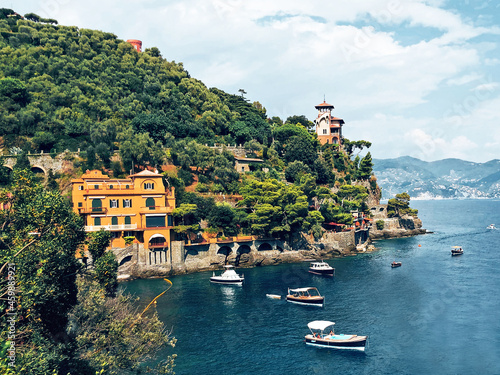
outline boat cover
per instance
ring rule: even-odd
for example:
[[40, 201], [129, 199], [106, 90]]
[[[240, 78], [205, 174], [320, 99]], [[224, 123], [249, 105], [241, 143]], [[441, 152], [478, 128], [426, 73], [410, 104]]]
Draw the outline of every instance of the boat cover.
[[306, 288], [289, 289], [290, 292], [295, 293], [307, 292], [309, 290], [317, 290], [316, 288], [312, 287], [304, 287]]
[[335, 323], [330, 321], [313, 321], [309, 323], [308, 324], [308, 328], [313, 329], [321, 330], [322, 331], [328, 327], [334, 325], [335, 325]]

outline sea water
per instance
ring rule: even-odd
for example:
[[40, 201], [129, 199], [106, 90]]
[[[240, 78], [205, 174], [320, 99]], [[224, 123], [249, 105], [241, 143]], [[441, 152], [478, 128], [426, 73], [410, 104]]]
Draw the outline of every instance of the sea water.
[[[161, 319], [178, 341], [175, 348], [167, 348], [159, 353], [157, 361], [175, 352], [177, 356], [175, 374], [477, 374], [500, 374], [500, 230], [486, 230], [491, 222], [500, 227], [500, 201], [485, 200], [412, 201], [412, 207], [417, 208], [424, 227], [434, 233], [408, 238], [377, 241], [375, 252], [327, 260], [336, 270], [333, 279], [309, 274], [307, 263], [290, 264], [237, 270], [245, 276], [244, 286], [213, 285], [209, 282], [210, 272], [171, 277], [173, 287], [157, 301], [156, 308]], [[318, 348], [305, 345], [304, 336], [309, 333], [307, 323], [314, 320], [329, 320], [335, 322], [335, 333], [368, 335], [368, 344], [365, 352]], [[127, 291], [140, 297], [139, 303], [144, 306], [169, 286], [161, 279], [131, 281], [122, 284]], [[325, 307], [303, 306], [289, 303], [284, 300], [288, 287], [294, 288], [316, 286], [325, 297]], [[463, 246], [465, 254], [452, 257], [450, 250], [453, 245]], [[391, 261], [402, 261], [402, 267], [391, 268]], [[281, 300], [267, 298], [266, 294], [282, 295]]]

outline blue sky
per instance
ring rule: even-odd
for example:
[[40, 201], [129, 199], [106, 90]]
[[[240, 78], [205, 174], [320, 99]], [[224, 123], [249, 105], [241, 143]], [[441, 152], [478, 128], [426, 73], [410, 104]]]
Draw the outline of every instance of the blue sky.
[[157, 46], [166, 59], [182, 62], [193, 78], [201, 79], [208, 87], [217, 87], [227, 92], [237, 94], [239, 89], [245, 89], [248, 100], [261, 102], [270, 116], [304, 115], [312, 121], [316, 116], [315, 106], [325, 100], [336, 107], [333, 114], [345, 120], [344, 135], [351, 140], [365, 139], [372, 142], [371, 152], [374, 158], [389, 158], [408, 155], [429, 161], [452, 157], [479, 162], [500, 158], [500, 5], [497, 1], [467, 0], [447, 1], [431, 0], [340, 0], [331, 2], [294, 0], [147, 0], [143, 1], [121, 0], [75, 2], [68, 0], [24, 0], [20, 2], [0, 0], [0, 6], [11, 8], [22, 14], [31, 12], [58, 20], [62, 24], [113, 32], [121, 39], [141, 39], [145, 48]]

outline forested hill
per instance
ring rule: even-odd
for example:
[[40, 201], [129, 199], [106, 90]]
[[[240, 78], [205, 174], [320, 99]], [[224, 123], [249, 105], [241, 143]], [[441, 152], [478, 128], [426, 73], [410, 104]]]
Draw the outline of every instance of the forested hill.
[[[29, 167], [27, 153], [49, 152], [53, 154], [81, 149], [80, 155], [65, 154], [74, 167], [73, 176], [78, 176], [87, 169], [98, 169], [114, 177], [125, 177], [132, 168], [175, 166], [166, 172], [165, 183], [176, 187], [180, 231], [185, 231], [206, 219], [211, 227], [220, 228], [227, 234], [242, 232], [266, 236], [291, 234], [299, 231], [312, 231], [321, 237], [323, 222], [350, 225], [354, 221], [351, 211], [360, 210], [369, 214], [367, 200], [376, 201], [379, 195], [376, 179], [372, 174], [372, 160], [369, 151], [362, 159], [353, 152], [370, 146], [371, 142], [342, 140], [342, 147], [335, 144], [320, 145], [313, 124], [304, 115], [293, 115], [284, 120], [277, 117], [268, 118], [265, 108], [258, 102], [250, 103], [244, 96], [244, 89], [237, 94], [230, 94], [216, 88], [208, 88], [201, 82], [191, 77], [181, 64], [166, 60], [155, 46], [139, 53], [128, 43], [107, 32], [58, 25], [56, 20], [44, 19], [32, 13], [22, 16], [9, 9], [0, 9], [0, 148], [3, 154], [18, 153], [16, 168]], [[244, 174], [235, 169], [235, 156], [226, 150], [211, 148], [215, 144], [244, 145], [246, 156], [254, 161]], [[238, 208], [223, 207], [220, 215], [215, 215], [213, 195], [220, 193], [241, 195], [244, 199]], [[0, 186], [9, 179], [6, 168], [0, 166]], [[55, 176], [60, 186], [72, 176]]]
[[145, 133], [143, 143], [150, 146], [158, 141], [164, 144], [167, 132], [176, 138], [192, 137], [203, 144], [220, 143], [242, 144], [252, 139], [266, 144], [271, 138], [270, 124], [266, 121], [265, 111], [258, 103], [250, 104], [241, 95], [231, 95], [215, 89], [210, 90], [201, 82], [191, 77], [182, 64], [165, 60], [157, 48], [151, 48], [139, 53], [128, 43], [107, 32], [57, 25], [57, 21], [42, 19], [33, 13], [23, 17], [8, 9], [0, 9], [0, 16], [0, 131], [7, 147], [15, 146], [22, 149], [43, 150], [86, 149], [88, 145], [115, 148], [127, 140], [133, 143], [135, 134]]

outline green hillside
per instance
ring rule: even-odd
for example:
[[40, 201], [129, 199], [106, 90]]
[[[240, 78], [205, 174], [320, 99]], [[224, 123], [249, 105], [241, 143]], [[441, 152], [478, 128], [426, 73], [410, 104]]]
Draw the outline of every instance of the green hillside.
[[[83, 150], [83, 158], [74, 160], [75, 175], [86, 169], [106, 169], [106, 173], [121, 178], [132, 168], [157, 167], [174, 163], [177, 171], [168, 175], [168, 183], [175, 185], [178, 202], [203, 206], [196, 195], [186, 193], [185, 187], [197, 182], [196, 189], [199, 193], [245, 194], [256, 198], [240, 210], [235, 221], [243, 231], [265, 234], [286, 234], [298, 229], [309, 230], [325, 221], [352, 223], [351, 209], [365, 210], [368, 194], [378, 194], [376, 181], [372, 176], [371, 154], [362, 159], [352, 157], [354, 150], [370, 146], [369, 142], [343, 140], [344, 149], [334, 145], [320, 145], [311, 122], [303, 115], [291, 116], [284, 121], [278, 117], [268, 118], [264, 107], [258, 102], [251, 103], [241, 94], [230, 94], [216, 88], [208, 88], [200, 81], [190, 76], [181, 63], [165, 60], [155, 46], [139, 53], [128, 43], [107, 32], [58, 25], [56, 20], [43, 19], [32, 13], [22, 16], [9, 9], [0, 9], [0, 131], [4, 155], [13, 151], [61, 153], [65, 150]], [[252, 170], [243, 175], [236, 171], [234, 155], [226, 151], [221, 152], [211, 147], [216, 144], [244, 145], [248, 156], [262, 160], [249, 166]], [[292, 201], [281, 201], [256, 194], [266, 184], [277, 190], [289, 191], [287, 184], [295, 184]], [[255, 216], [256, 211], [270, 203], [275, 212]], [[192, 217], [194, 223], [207, 218], [206, 210]], [[285, 211], [297, 208], [292, 226]], [[367, 181], [363, 186], [350, 186], [355, 181]], [[307, 207], [316, 207], [313, 213]]]

